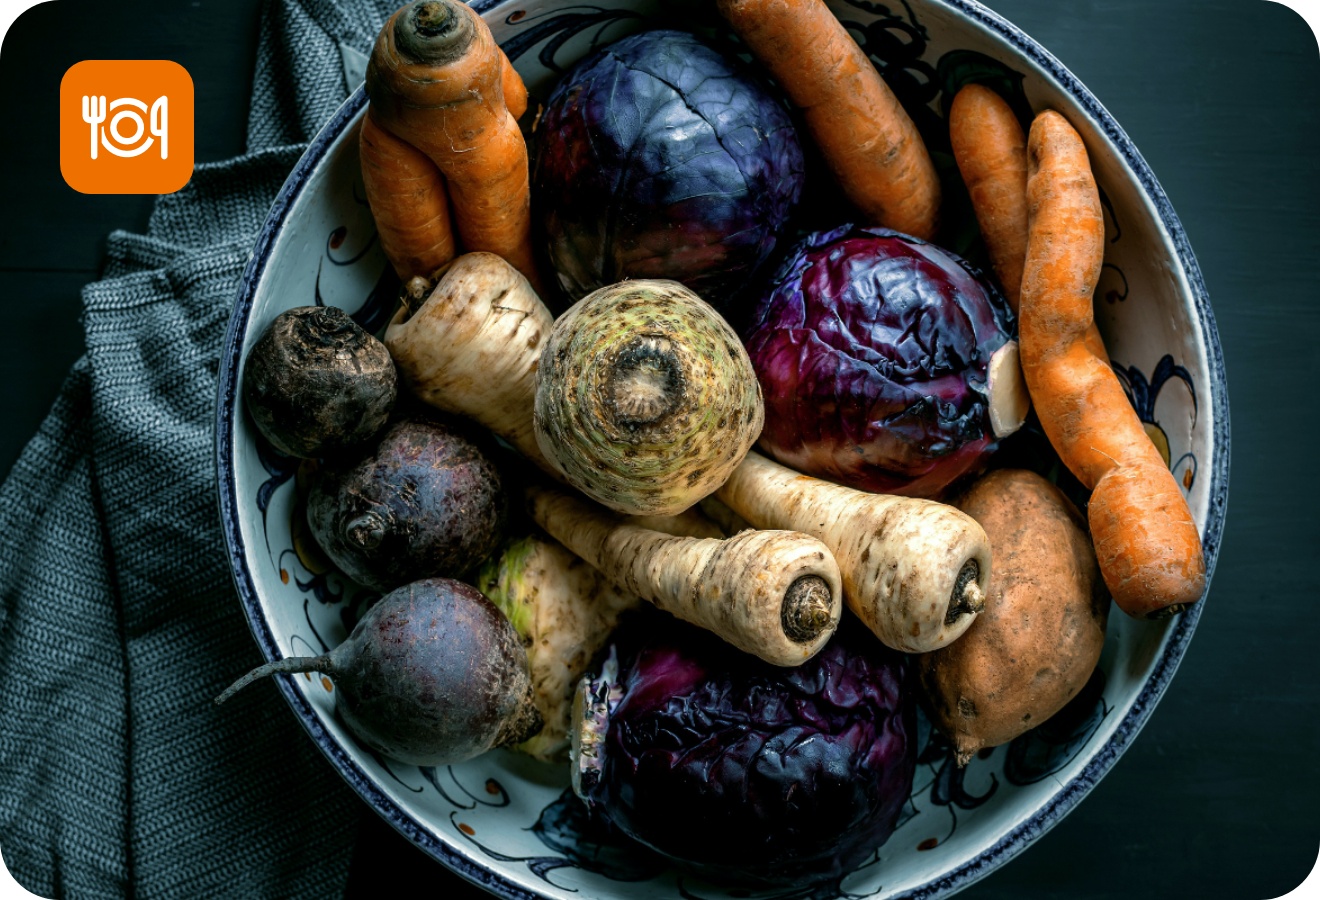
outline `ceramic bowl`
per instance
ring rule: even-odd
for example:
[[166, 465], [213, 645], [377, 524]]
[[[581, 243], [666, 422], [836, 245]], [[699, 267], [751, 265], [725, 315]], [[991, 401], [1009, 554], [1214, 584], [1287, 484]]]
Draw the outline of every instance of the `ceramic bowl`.
[[[1222, 530], [1229, 465], [1227, 394], [1221, 352], [1205, 288], [1184, 233], [1159, 184], [1128, 137], [1085, 87], [1042, 47], [1001, 17], [968, 0], [917, 0], [885, 5], [845, 0], [830, 4], [896, 88], [916, 101], [936, 164], [950, 166], [943, 117], [957, 88], [971, 80], [990, 84], [1024, 110], [1059, 109], [1078, 128], [1088, 147], [1103, 197], [1108, 233], [1107, 260], [1095, 307], [1117, 371], [1144, 424], [1184, 488], [1212, 571]], [[340, 306], [370, 330], [379, 330], [392, 311], [396, 286], [377, 244], [358, 173], [357, 134], [365, 100], [359, 88], [314, 140], [278, 196], [244, 277], [222, 356], [217, 451], [224, 531], [241, 602], [265, 657], [317, 654], [339, 643], [369, 597], [332, 571], [305, 535], [298, 500], [298, 462], [278, 455], [257, 438], [238, 392], [246, 350], [279, 311], [311, 303]], [[1113, 613], [1099, 671], [1077, 700], [1050, 722], [958, 770], [946, 743], [923, 727], [917, 777], [899, 828], [864, 866], [830, 889], [854, 897], [935, 897], [960, 889], [1013, 857], [1073, 809], [1129, 746], [1170, 682], [1205, 606], [1200, 603], [1178, 618], [1154, 624]], [[464, 764], [432, 769], [395, 764], [365, 752], [334, 718], [333, 684], [319, 677], [281, 676], [278, 683], [298, 719], [342, 775], [376, 811], [434, 858], [496, 894], [508, 897], [722, 897], [724, 890], [676, 874], [645, 855], [595, 844], [568, 789], [567, 768], [542, 765], [509, 751], [495, 751]], [[648, 0], [592, 0], [584, 5], [542, 0], [475, 1], [528, 85], [534, 107], [567, 68], [595, 47], [652, 25], [715, 26], [707, 3]]]

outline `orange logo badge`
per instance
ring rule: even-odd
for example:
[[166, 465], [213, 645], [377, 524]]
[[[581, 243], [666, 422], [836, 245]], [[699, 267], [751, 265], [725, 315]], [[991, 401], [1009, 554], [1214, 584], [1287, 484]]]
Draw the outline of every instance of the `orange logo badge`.
[[60, 91], [60, 166], [65, 181], [78, 192], [93, 194], [167, 194], [181, 189], [191, 177], [194, 163], [194, 87], [189, 73], [176, 62], [161, 60], [87, 60], [73, 65], [63, 76]]

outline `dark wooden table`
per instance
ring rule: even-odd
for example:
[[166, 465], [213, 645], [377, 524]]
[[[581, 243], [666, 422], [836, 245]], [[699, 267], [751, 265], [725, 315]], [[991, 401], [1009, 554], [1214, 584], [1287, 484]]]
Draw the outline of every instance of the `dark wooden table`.
[[[1087, 84], [1127, 130], [1162, 182], [1189, 233], [1211, 294], [1227, 361], [1233, 420], [1233, 469], [1228, 521], [1208, 606], [1180, 671], [1144, 732], [1108, 776], [1069, 817], [1016, 860], [966, 891], [968, 898], [1273, 898], [1290, 891], [1310, 873], [1320, 848], [1320, 784], [1312, 773], [1320, 752], [1320, 616], [1316, 615], [1314, 504], [1320, 499], [1311, 465], [1320, 435], [1320, 298], [1316, 283], [1320, 246], [1320, 59], [1315, 38], [1298, 15], [1278, 4], [1249, 0], [996, 0], [992, 6], [1044, 44]], [[5, 215], [0, 231], [0, 313], [10, 336], [0, 359], [0, 472], [7, 472], [55, 396], [67, 368], [82, 353], [79, 288], [97, 276], [106, 234], [113, 228], [142, 229], [151, 198], [78, 195], [59, 178], [56, 103], [60, 78], [68, 65], [85, 58], [169, 58], [182, 63], [194, 77], [197, 100], [197, 160], [218, 160], [241, 152], [256, 39], [258, 0], [91, 3], [62, 0], [29, 10], [10, 31], [0, 55], [0, 88], [9, 118], [0, 156]], [[348, 893], [363, 896], [384, 879], [424, 878], [437, 897], [478, 894], [403, 841], [363, 806], [361, 842]]]

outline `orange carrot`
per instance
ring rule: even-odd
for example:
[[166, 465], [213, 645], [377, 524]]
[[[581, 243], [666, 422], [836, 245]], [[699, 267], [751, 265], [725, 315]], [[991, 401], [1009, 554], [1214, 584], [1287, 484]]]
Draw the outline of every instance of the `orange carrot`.
[[376, 223], [382, 249], [403, 282], [415, 277], [427, 277], [455, 256], [456, 250], [444, 180], [434, 163], [420, 151], [381, 128], [376, 122], [372, 110], [368, 108], [360, 132], [360, 149], [362, 172], [368, 203]]
[[1087, 346], [1086, 333], [1093, 325], [1093, 296], [1104, 260], [1104, 223], [1098, 192], [1082, 139], [1062, 115], [1046, 110], [1032, 124], [1028, 145], [1029, 236], [1021, 290], [1020, 335], [1022, 365], [1030, 394], [1045, 431], [1062, 460], [1092, 493], [1087, 514], [1102, 574], [1119, 608], [1136, 617], [1159, 617], [1176, 613], [1200, 598], [1205, 588], [1205, 568], [1199, 533], [1180, 488], [1147, 435], [1111, 368]]
[[[1026, 139], [1018, 120], [1007, 103], [994, 91], [981, 85], [967, 84], [955, 96], [949, 115], [950, 138], [954, 156], [968, 191], [992, 265], [1014, 314], [1019, 311], [1022, 275], [1028, 240], [1027, 167]], [[1093, 323], [1086, 336], [1088, 347], [1108, 365], [1109, 358], [1098, 330]]]
[[520, 119], [526, 111], [528, 103], [528, 95], [524, 82], [501, 49], [500, 53], [502, 90], [505, 104], [510, 114], [516, 120]]
[[526, 144], [504, 99], [505, 59], [482, 18], [458, 0], [416, 0], [394, 13], [378, 36], [367, 70], [366, 89], [378, 123], [427, 155], [444, 175], [451, 200], [456, 231], [465, 251], [486, 251], [498, 254], [520, 271], [535, 285], [539, 283], [532, 253], [528, 158]]
[[718, 9], [796, 105], [802, 108], [807, 126], [847, 196], [866, 218], [865, 224], [877, 224], [924, 239], [935, 236], [941, 195], [938, 175], [916, 127], [861, 48], [821, 0], [718, 0]]
[[1013, 311], [1017, 313], [1028, 231], [1026, 138], [1013, 111], [999, 95], [982, 85], [968, 84], [957, 93], [950, 108], [949, 127], [952, 150], [970, 197], [993, 267]]

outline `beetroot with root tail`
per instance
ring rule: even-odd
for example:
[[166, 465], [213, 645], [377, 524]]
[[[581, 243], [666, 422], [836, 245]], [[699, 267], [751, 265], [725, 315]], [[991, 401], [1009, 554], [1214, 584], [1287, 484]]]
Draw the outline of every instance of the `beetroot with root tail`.
[[216, 698], [217, 705], [256, 679], [275, 673], [320, 672], [332, 678], [337, 692], [336, 712], [348, 729], [369, 749], [398, 762], [425, 766], [444, 765], [471, 759], [494, 747], [514, 745], [534, 735], [543, 724], [534, 704], [526, 654], [514, 628], [496, 606], [475, 589], [452, 579], [436, 578], [411, 583], [386, 595], [367, 612], [344, 643], [320, 657], [289, 657], [254, 669]]

